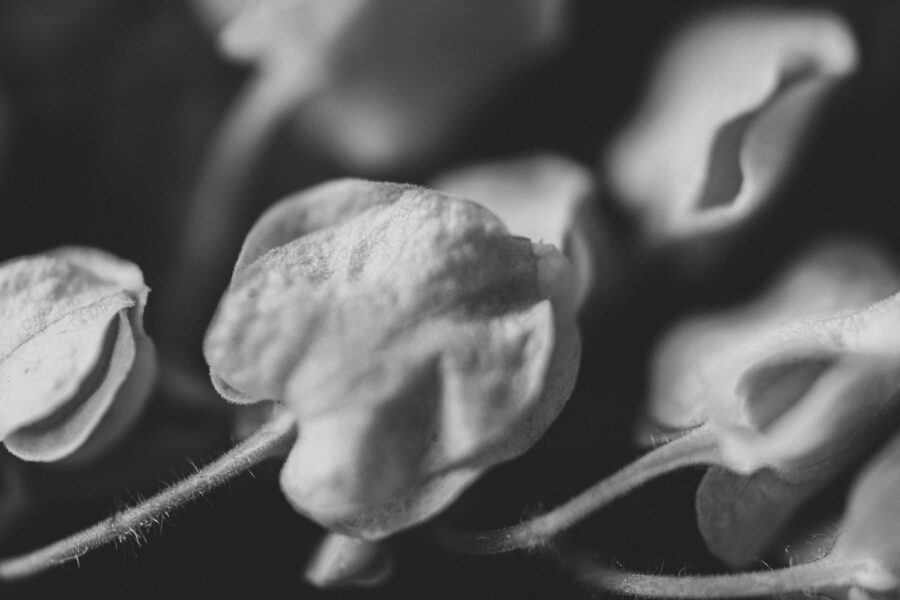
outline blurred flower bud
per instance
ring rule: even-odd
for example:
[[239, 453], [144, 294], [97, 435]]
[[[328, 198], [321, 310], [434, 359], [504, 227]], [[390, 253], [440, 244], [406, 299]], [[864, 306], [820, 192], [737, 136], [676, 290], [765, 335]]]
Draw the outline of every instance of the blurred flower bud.
[[896, 437], [871, 460], [854, 482], [839, 535], [832, 551], [833, 555], [855, 561], [866, 561], [870, 566], [860, 578], [862, 586], [871, 591], [892, 591], [895, 595], [900, 587], [900, 515], [900, 435]]
[[898, 356], [889, 352], [863, 351], [820, 340], [815, 333], [844, 315], [867, 312], [870, 305], [900, 288], [900, 275], [877, 254], [858, 243], [847, 242], [818, 248], [795, 263], [765, 295], [744, 308], [690, 322], [666, 337], [656, 357], [650, 404], [642, 436], [650, 438], [654, 429], [686, 429], [703, 422], [715, 432], [724, 469], [711, 469], [698, 488], [697, 505], [700, 529], [711, 550], [729, 564], [744, 565], [753, 560], [784, 524], [796, 507], [842, 470], [864, 450], [878, 423], [877, 416], [891, 403], [900, 384]]
[[486, 100], [537, 60], [551, 53], [563, 42], [569, 0], [394, 0], [387, 2], [368, 0], [259, 0], [233, 7], [231, 2], [218, 6], [211, 0], [199, 0], [202, 12], [214, 23], [230, 18], [220, 33], [222, 51], [236, 60], [254, 62], [263, 76], [288, 82], [284, 94], [307, 90], [298, 101], [297, 125], [302, 137], [309, 138], [344, 165], [358, 172], [374, 173], [420, 165], [439, 153], [461, 129], [461, 123]]
[[0, 339], [0, 436], [11, 453], [25, 460], [53, 461], [68, 458], [87, 459], [119, 438], [137, 418], [150, 391], [155, 371], [155, 349], [143, 330], [142, 317], [148, 291], [138, 267], [96, 249], [68, 247], [0, 264], [0, 319], [5, 334]]
[[664, 51], [643, 104], [634, 119], [613, 144], [606, 157], [606, 175], [616, 195], [638, 215], [649, 240], [654, 243], [729, 230], [751, 218], [768, 201], [792, 165], [823, 100], [839, 80], [853, 72], [857, 63], [857, 49], [849, 28], [838, 16], [817, 10], [756, 7], [723, 11], [704, 17], [683, 30]]
[[318, 186], [275, 205], [257, 223], [247, 237], [228, 289], [206, 336], [205, 352], [216, 388], [230, 401], [249, 402], [271, 399], [282, 401], [295, 413], [301, 432], [282, 472], [282, 489], [296, 508], [329, 528], [356, 537], [379, 538], [422, 521], [444, 508], [488, 467], [521, 454], [541, 436], [568, 399], [577, 373], [580, 342], [574, 320], [574, 284], [568, 260], [554, 248], [509, 235], [497, 216], [471, 202], [412, 186], [345, 180]]

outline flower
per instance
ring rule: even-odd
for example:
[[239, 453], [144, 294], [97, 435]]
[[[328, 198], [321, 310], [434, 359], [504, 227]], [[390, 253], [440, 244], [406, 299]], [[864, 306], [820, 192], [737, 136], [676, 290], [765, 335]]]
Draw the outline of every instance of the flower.
[[823, 10], [749, 7], [708, 14], [689, 25], [671, 41], [654, 73], [643, 105], [606, 152], [606, 176], [617, 198], [636, 214], [650, 243], [707, 238], [712, 233], [732, 231], [761, 210], [787, 174], [824, 100], [839, 81], [856, 71], [857, 47], [848, 26], [840, 17]]
[[40, 462], [90, 458], [122, 436], [140, 413], [152, 385], [155, 369], [155, 347], [143, 331], [142, 316], [148, 292], [138, 267], [104, 252], [87, 248], [65, 247], [37, 255], [12, 260], [0, 265], [0, 320], [5, 335], [0, 340], [0, 437], [9, 451], [22, 459]]
[[569, 0], [497, 0], [487, 3], [476, 0], [395, 0], [388, 2], [365, 0], [260, 0], [236, 6], [204, 0], [198, 3], [214, 22], [228, 22], [221, 30], [220, 45], [228, 57], [258, 65], [261, 77], [274, 81], [281, 94], [297, 97], [296, 125], [303, 139], [313, 139], [319, 147], [354, 172], [373, 173], [421, 165], [447, 149], [447, 144], [472, 112], [525, 68], [558, 48], [565, 36]]
[[772, 540], [798, 505], [835, 476], [866, 447], [865, 438], [877, 430], [877, 416], [893, 401], [900, 382], [895, 374], [899, 357], [889, 350], [858, 349], [837, 342], [854, 328], [852, 315], [866, 315], [871, 304], [900, 289], [900, 274], [874, 251], [859, 242], [843, 242], [820, 246], [799, 259], [762, 297], [742, 308], [718, 315], [697, 318], [678, 327], [663, 340], [654, 360], [651, 396], [640, 436], [649, 442], [655, 430], [685, 430], [704, 422], [715, 432], [723, 468], [710, 469], [697, 491], [698, 524], [707, 544], [715, 554], [731, 565], [746, 565]]
[[470, 165], [442, 173], [432, 182], [431, 187], [449, 194], [474, 200], [501, 218], [511, 233], [553, 245], [561, 250], [571, 261], [576, 273], [575, 303], [577, 308], [583, 307], [597, 280], [603, 283], [602, 293], [608, 293], [613, 286], [616, 269], [614, 252], [607, 233], [592, 213], [597, 191], [593, 176], [586, 168], [564, 157], [551, 154], [536, 154], [518, 158]]
[[300, 433], [281, 473], [281, 488], [297, 510], [332, 530], [355, 537], [376, 539], [421, 522], [445, 507], [490, 466], [517, 456], [533, 444], [563, 407], [577, 375], [580, 342], [574, 320], [573, 280], [569, 261], [555, 248], [510, 235], [496, 216], [472, 202], [413, 186], [345, 180], [321, 185], [280, 202], [264, 214], [247, 236], [229, 287], [208, 330], [204, 350], [215, 386], [225, 398], [242, 404], [276, 399], [296, 415]]

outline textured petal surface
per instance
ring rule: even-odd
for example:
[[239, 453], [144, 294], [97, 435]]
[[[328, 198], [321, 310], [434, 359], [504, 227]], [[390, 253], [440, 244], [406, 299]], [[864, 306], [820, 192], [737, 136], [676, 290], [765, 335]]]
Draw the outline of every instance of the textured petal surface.
[[282, 473], [282, 487], [297, 509], [333, 528], [357, 536], [378, 537], [426, 518], [453, 500], [484, 468], [519, 454], [536, 441], [562, 407], [574, 384], [580, 346], [573, 316], [572, 278], [568, 261], [554, 248], [509, 235], [495, 215], [471, 202], [410, 186], [348, 181], [323, 185], [285, 201], [263, 217], [248, 237], [231, 284], [206, 338], [205, 352], [218, 388], [237, 401], [285, 400], [298, 417], [301, 433]]
[[607, 248], [600, 249], [604, 239], [599, 224], [591, 209], [591, 202], [596, 199], [596, 190], [590, 172], [581, 166], [560, 156], [548, 155], [536, 155], [524, 158], [474, 165], [442, 174], [431, 184], [435, 189], [457, 196], [474, 200], [498, 216], [512, 234], [553, 245], [561, 250], [572, 262], [576, 275], [576, 303], [579, 308], [586, 299], [597, 279], [608, 283], [611, 266], [601, 269], [602, 277], [597, 274], [598, 258], [607, 266]]
[[823, 11], [757, 7], [714, 13], [692, 24], [677, 36], [664, 53], [642, 108], [610, 149], [607, 159], [607, 175], [618, 196], [640, 215], [649, 236], [664, 239], [723, 229], [741, 222], [764, 205], [789, 168], [822, 101], [836, 81], [854, 71], [858, 54], [849, 27], [837, 16]]
[[[6, 334], [0, 342], [0, 434], [10, 451], [27, 460], [50, 461], [67, 457], [83, 446], [110, 410], [119, 390], [130, 376], [137, 376], [146, 382], [124, 401], [130, 410], [116, 409], [116, 426], [103, 433], [104, 438], [122, 430], [132, 419], [122, 418], [124, 414], [135, 415], [147, 394], [154, 365], [152, 344], [143, 332], [140, 322], [147, 291], [140, 272], [134, 265], [98, 251], [79, 248], [64, 248], [51, 252], [12, 261], [0, 266], [0, 318]], [[133, 369], [137, 353], [136, 338], [141, 348], [141, 374]]]

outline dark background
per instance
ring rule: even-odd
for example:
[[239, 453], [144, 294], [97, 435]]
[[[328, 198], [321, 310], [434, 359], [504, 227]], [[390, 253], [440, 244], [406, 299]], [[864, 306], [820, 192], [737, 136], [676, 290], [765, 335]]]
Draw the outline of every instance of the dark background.
[[[0, 84], [14, 111], [14, 126], [0, 178], [0, 260], [74, 243], [101, 247], [140, 264], [151, 287], [160, 292], [171, 264], [186, 191], [217, 121], [248, 73], [218, 58], [212, 41], [183, 2], [168, 0], [4, 0], [0, 5]], [[862, 70], [831, 102], [801, 161], [766, 215], [697, 276], [680, 268], [692, 249], [678, 247], [644, 258], [610, 293], [612, 302], [583, 316], [584, 361], [574, 397], [543, 440], [523, 458], [496, 469], [464, 495], [443, 518], [466, 527], [498, 527], [566, 499], [638, 455], [629, 428], [645, 392], [646, 359], [659, 335], [683, 314], [739, 301], [760, 287], [786, 257], [813, 238], [829, 232], [859, 232], [900, 254], [900, 3], [843, 1], [801, 3], [829, 7], [847, 16], [862, 49]], [[278, 464], [273, 462], [176, 513], [141, 547], [132, 542], [101, 550], [28, 583], [0, 588], [3, 598], [397, 598], [587, 598], [593, 595], [576, 581], [552, 552], [481, 557], [456, 556], [433, 546], [417, 530], [393, 538], [397, 569], [388, 583], [375, 590], [321, 592], [303, 583], [303, 563], [323, 531], [291, 511], [277, 488]], [[683, 19], [723, 2], [580, 1], [572, 40], [561, 55], [521, 78], [480, 112], [460, 141], [440, 161], [417, 170], [390, 174], [392, 180], [422, 182], [450, 164], [553, 149], [596, 169], [602, 148], [634, 110], [656, 51]], [[0, 555], [23, 551], [82, 527], [191, 470], [185, 456], [201, 464], [229, 445], [221, 407], [202, 404], [187, 407], [163, 397], [127, 446], [91, 473], [27, 466], [3, 455], [6, 492], [23, 485], [28, 498], [0, 532]], [[694, 526], [692, 491], [702, 472], [691, 470], [662, 478], [576, 528], [560, 542], [641, 571], [702, 573], [723, 569], [704, 549]], [[246, 197], [245, 230], [265, 206], [284, 194], [346, 172], [286, 134], [274, 142]], [[610, 226], [616, 245], [627, 249], [635, 244], [635, 227], [602, 191], [595, 212]], [[152, 297], [147, 316], [151, 336], [193, 342], [198, 366], [201, 330], [170, 332], [164, 315], [154, 312]], [[840, 509], [845, 481], [836, 483], [803, 511], [810, 520]], [[225, 286], [229, 272], [216, 273]]]

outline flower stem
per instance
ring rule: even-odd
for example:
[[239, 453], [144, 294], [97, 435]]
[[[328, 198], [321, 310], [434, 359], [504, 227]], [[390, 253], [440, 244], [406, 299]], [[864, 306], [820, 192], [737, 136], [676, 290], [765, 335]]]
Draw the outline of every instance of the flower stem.
[[844, 562], [827, 556], [821, 560], [781, 569], [718, 575], [692, 576], [666, 576], [628, 572], [604, 566], [582, 564], [580, 571], [582, 580], [592, 586], [607, 591], [633, 597], [674, 599], [679, 598], [731, 598], [766, 597], [791, 593], [812, 593], [856, 586], [869, 567], [865, 562]]
[[[216, 277], [227, 272], [228, 264], [236, 250], [236, 240], [240, 238], [240, 208], [245, 198], [247, 183], [269, 144], [285, 120], [315, 89], [312, 81], [299, 80], [279, 72], [264, 70], [252, 78], [229, 109], [216, 133], [198, 179], [187, 201], [187, 209], [176, 250], [177, 262], [166, 283], [160, 311], [167, 316], [170, 330], [191, 332], [190, 326], [208, 321], [207, 311], [215, 293]], [[189, 302], [184, 299], [185, 290], [191, 290], [192, 297]], [[172, 340], [173, 347], [179, 347], [178, 340]]]
[[688, 466], [716, 463], [718, 456], [718, 445], [709, 427], [704, 425], [649, 452], [609, 477], [597, 483], [564, 504], [540, 516], [511, 527], [483, 532], [463, 532], [445, 529], [437, 532], [437, 542], [448, 549], [471, 554], [495, 554], [520, 549], [532, 549], [540, 546], [581, 520], [638, 487], [660, 475]]
[[296, 434], [295, 420], [290, 413], [284, 411], [276, 414], [253, 435], [224, 454], [218, 459], [187, 477], [137, 505], [119, 512], [108, 518], [86, 529], [37, 550], [18, 556], [0, 560], [0, 580], [13, 580], [28, 577], [71, 560], [78, 559], [89, 551], [111, 542], [132, 538], [140, 540], [146, 531], [180, 505], [197, 498], [239, 475], [269, 457], [283, 445], [290, 442]]

